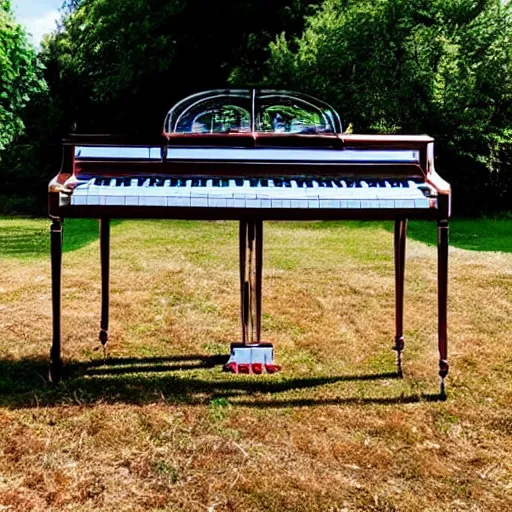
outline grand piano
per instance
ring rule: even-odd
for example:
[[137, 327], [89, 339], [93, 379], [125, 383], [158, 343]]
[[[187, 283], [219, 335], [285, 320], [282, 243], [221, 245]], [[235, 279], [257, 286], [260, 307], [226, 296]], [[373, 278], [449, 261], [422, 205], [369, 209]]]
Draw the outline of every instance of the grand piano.
[[[397, 367], [401, 375], [401, 355], [404, 348], [403, 315], [406, 234], [408, 218], [436, 221], [438, 228], [438, 329], [439, 371], [442, 395], [449, 368], [447, 360], [447, 310], [448, 226], [451, 198], [450, 186], [436, 172], [434, 166], [434, 139], [423, 135], [360, 135], [344, 133], [338, 114], [327, 104], [307, 95], [292, 92], [260, 89], [238, 90], [211, 90], [190, 96], [174, 105], [166, 116], [162, 133], [156, 137], [132, 137], [117, 135], [73, 135], [63, 141], [63, 158], [61, 170], [49, 184], [49, 215], [52, 221], [51, 230], [53, 337], [50, 355], [50, 379], [58, 382], [61, 377], [61, 300], [62, 224], [65, 217], [99, 218], [102, 285], [100, 339], [104, 345], [108, 341], [110, 220], [117, 218], [156, 218], [239, 221], [241, 318], [242, 342], [234, 348], [227, 369], [247, 371], [247, 365], [236, 357], [243, 357], [245, 347], [264, 348], [263, 353], [268, 357], [268, 346], [261, 343], [263, 227], [264, 220], [330, 220], [357, 219], [394, 221], [394, 238], [396, 321], [394, 348], [397, 353]], [[267, 372], [278, 370], [271, 360], [265, 360]], [[261, 365], [254, 365], [254, 371], [261, 372]]]

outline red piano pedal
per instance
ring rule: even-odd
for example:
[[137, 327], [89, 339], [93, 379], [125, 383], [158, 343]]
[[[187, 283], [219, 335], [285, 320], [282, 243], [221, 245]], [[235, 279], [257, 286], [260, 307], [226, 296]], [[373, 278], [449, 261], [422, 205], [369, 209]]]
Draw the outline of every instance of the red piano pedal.
[[263, 371], [263, 365], [260, 363], [253, 363], [251, 366], [252, 373], [260, 375]]
[[238, 365], [238, 373], [247, 374], [251, 373], [251, 365], [249, 364], [243, 364], [243, 363]]
[[231, 354], [228, 362], [224, 365], [223, 370], [227, 372], [259, 375], [265, 372], [269, 374], [275, 373], [282, 368], [278, 365], [274, 364], [273, 357], [273, 345], [269, 343], [250, 344], [246, 345], [239, 343], [233, 343], [231, 346]]
[[224, 371], [233, 373], [237, 374], [238, 372], [238, 366], [236, 363], [232, 362], [233, 363], [225, 364], [223, 368]]

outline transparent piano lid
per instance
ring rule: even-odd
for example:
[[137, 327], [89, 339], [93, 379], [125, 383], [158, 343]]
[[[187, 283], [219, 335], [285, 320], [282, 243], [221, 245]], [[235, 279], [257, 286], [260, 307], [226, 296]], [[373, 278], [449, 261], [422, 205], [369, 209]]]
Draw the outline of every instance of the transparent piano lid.
[[341, 133], [342, 129], [339, 117], [335, 110], [327, 104], [313, 97], [300, 93], [285, 91], [258, 89], [246, 89], [238, 90], [228, 89], [226, 90], [211, 90], [192, 95], [174, 105], [168, 113], [164, 123], [164, 132], [169, 133], [249, 133], [254, 132], [304, 134], [318, 134]]

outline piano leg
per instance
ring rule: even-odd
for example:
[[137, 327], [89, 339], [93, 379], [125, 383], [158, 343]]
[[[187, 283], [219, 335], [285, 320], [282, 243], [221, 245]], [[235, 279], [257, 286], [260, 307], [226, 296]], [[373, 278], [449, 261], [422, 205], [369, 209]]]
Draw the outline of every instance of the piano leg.
[[263, 234], [263, 221], [249, 221], [241, 220], [240, 225], [239, 239], [240, 247], [240, 273], [241, 295], [241, 309], [242, 341], [244, 345], [247, 344], [260, 343], [261, 339], [262, 285], [262, 256]]
[[445, 388], [445, 379], [449, 371], [449, 365], [447, 359], [447, 299], [448, 277], [448, 253], [449, 231], [448, 220], [442, 220], [438, 222], [438, 343], [440, 360], [439, 361], [439, 374], [441, 379], [440, 388], [441, 397], [446, 397]]
[[102, 345], [105, 346], [108, 340], [109, 312], [109, 277], [110, 255], [110, 219], [99, 219], [100, 243], [101, 275], [101, 316], [99, 338]]
[[262, 307], [262, 277], [263, 255], [263, 221], [255, 221], [256, 253], [255, 261], [256, 265], [255, 286], [255, 296], [256, 300], [255, 309], [256, 320], [255, 324], [256, 332], [256, 343], [261, 343], [261, 329]]
[[407, 224], [407, 219], [399, 219], [395, 221], [394, 238], [395, 279], [395, 317], [396, 327], [395, 344], [393, 348], [397, 353], [397, 371], [399, 376], [402, 377], [402, 355], [405, 345], [403, 333], [404, 295], [405, 256], [406, 246]]
[[62, 244], [63, 240], [62, 233], [62, 220], [53, 218], [50, 230], [51, 234], [51, 265], [52, 287], [52, 313], [53, 321], [52, 344], [50, 352], [50, 359], [49, 378], [51, 382], [57, 383], [61, 380], [62, 372], [61, 345], [61, 292], [62, 270]]

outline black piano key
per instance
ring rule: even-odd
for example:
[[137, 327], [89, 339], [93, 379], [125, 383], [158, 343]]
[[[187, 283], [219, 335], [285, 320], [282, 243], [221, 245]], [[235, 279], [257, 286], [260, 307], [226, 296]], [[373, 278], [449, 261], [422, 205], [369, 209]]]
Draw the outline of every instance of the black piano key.
[[111, 178], [99, 177], [95, 179], [95, 185], [100, 186], [109, 186], [110, 184]]
[[163, 186], [164, 182], [164, 180], [163, 178], [155, 177], [151, 177], [149, 180], [149, 186]]
[[242, 178], [239, 178], [235, 179], [235, 182], [237, 186], [242, 187], [244, 183], [244, 179]]

